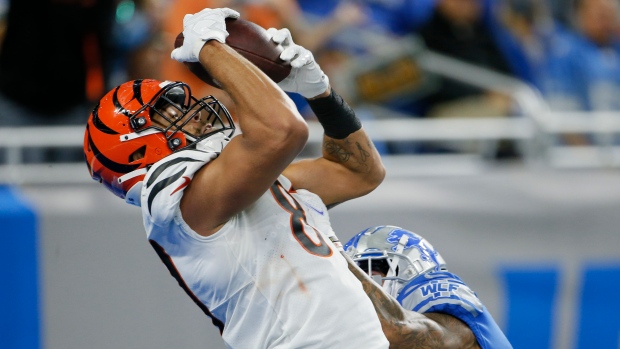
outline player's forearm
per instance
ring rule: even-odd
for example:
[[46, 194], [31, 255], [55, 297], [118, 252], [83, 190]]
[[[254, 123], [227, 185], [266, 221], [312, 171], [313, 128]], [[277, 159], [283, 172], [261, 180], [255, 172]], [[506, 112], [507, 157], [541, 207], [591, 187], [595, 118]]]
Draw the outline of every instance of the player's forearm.
[[[297, 111], [295, 105], [285, 93], [266, 75], [258, 68], [229, 47], [214, 40], [206, 42], [200, 53], [200, 62], [214, 79], [218, 82], [234, 101], [241, 129], [245, 133], [251, 132], [252, 128], [261, 127], [261, 139], [269, 139], [271, 133], [279, 133], [284, 134], [289, 133], [290, 127], [306, 127], [305, 123]], [[299, 142], [305, 145], [305, 138]]]
[[474, 334], [467, 324], [455, 317], [447, 314], [439, 313], [426, 313], [423, 315], [434, 321], [443, 327], [446, 334], [443, 339], [445, 349], [446, 348], [481, 349]]
[[423, 315], [415, 312], [406, 310], [392, 297], [380, 287], [343, 252], [348, 264], [349, 269], [362, 284], [365, 291], [372, 303], [379, 318], [384, 333], [390, 344], [390, 349], [415, 349], [432, 348], [436, 349], [445, 348], [453, 348], [450, 343], [445, 342], [446, 334], [443, 328], [434, 321]]
[[221, 85], [223, 89], [229, 93], [236, 103], [243, 104], [255, 104], [262, 99], [268, 99], [285, 100], [285, 95], [270, 78], [266, 75], [258, 68], [227, 45], [214, 40], [205, 43], [200, 52], [200, 62], [213, 78]]
[[374, 145], [362, 127], [361, 123], [350, 106], [329, 87], [324, 93], [314, 98], [309, 99], [309, 103], [324, 129], [325, 133], [323, 141], [323, 157], [342, 166], [356, 176], [356, 184], [367, 186], [369, 192], [381, 183], [385, 175], [385, 169], [382, 163], [381, 158]]
[[390, 296], [382, 289], [362, 270], [345, 253], [342, 253], [347, 261], [349, 269], [362, 284], [364, 290], [370, 299], [379, 317], [383, 328], [390, 327], [391, 324], [401, 322], [405, 320], [405, 315], [404, 310], [394, 298]]
[[376, 189], [381, 183], [385, 176], [385, 169], [377, 152], [373, 144], [368, 138], [364, 130], [362, 128], [344, 139], [336, 139], [325, 136], [323, 142], [323, 158], [326, 160], [336, 164], [343, 169], [336, 172], [341, 174], [338, 181], [334, 181], [332, 184], [337, 190], [332, 191], [331, 196], [325, 196], [330, 199], [327, 203], [328, 207], [332, 207], [336, 204], [347, 201], [353, 198], [360, 197], [369, 193]]
[[326, 136], [324, 136], [322, 148], [324, 158], [337, 163], [343, 166], [360, 177], [366, 179], [370, 182], [377, 185], [382, 181], [385, 175], [385, 170], [379, 154], [374, 145], [364, 130], [361, 129], [343, 139], [337, 139]]

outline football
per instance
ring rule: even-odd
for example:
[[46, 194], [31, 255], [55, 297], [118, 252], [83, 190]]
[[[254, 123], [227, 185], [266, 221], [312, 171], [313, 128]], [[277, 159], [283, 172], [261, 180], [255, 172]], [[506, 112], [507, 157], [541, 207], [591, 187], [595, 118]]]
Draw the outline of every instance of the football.
[[[280, 59], [279, 56], [283, 50], [282, 46], [277, 44], [270, 39], [265, 29], [253, 22], [241, 19], [236, 19], [226, 18], [226, 28], [229, 34], [226, 40], [226, 44], [232, 48], [259, 68], [276, 83], [281, 81], [289, 75], [291, 68], [290, 64]], [[202, 66], [199, 62], [184, 62], [191, 72], [206, 83], [220, 89], [219, 85]], [[180, 33], [176, 38], [174, 46], [177, 48], [183, 45], [183, 33]]]

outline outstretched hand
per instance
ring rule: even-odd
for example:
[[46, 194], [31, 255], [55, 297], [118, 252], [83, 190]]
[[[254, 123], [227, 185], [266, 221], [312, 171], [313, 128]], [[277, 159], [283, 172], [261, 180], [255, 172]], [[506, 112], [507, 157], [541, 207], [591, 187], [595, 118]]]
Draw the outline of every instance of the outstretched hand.
[[170, 57], [180, 62], [198, 62], [199, 53], [205, 43], [210, 40], [216, 40], [224, 44], [229, 34], [226, 30], [225, 18], [239, 18], [239, 13], [229, 8], [211, 9], [207, 8], [193, 15], [189, 14], [184, 17], [183, 24], [184, 28], [183, 33], [184, 38], [183, 45], [173, 50]]
[[284, 49], [280, 55], [280, 59], [290, 63], [292, 68], [289, 76], [277, 84], [285, 91], [298, 93], [307, 98], [313, 98], [325, 92], [329, 86], [329, 78], [325, 75], [316, 62], [312, 53], [303, 47], [294, 43], [290, 31], [285, 28], [279, 30], [271, 27], [267, 32], [275, 43], [282, 45]]

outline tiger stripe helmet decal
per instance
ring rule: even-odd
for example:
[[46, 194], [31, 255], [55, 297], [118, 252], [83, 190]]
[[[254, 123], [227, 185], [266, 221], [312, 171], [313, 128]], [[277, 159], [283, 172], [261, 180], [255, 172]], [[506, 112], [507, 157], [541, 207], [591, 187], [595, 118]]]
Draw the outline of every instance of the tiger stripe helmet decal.
[[[211, 95], [198, 100], [191, 95], [191, 90], [187, 84], [180, 82], [162, 82], [150, 79], [130, 81], [120, 85], [107, 93], [92, 110], [85, 129], [83, 149], [88, 170], [92, 178], [99, 182], [116, 195], [124, 199], [130, 189], [144, 179], [147, 168], [174, 152], [194, 146], [198, 142], [215, 134], [224, 133], [229, 138], [235, 131], [234, 121], [224, 106]], [[203, 119], [210, 126], [207, 132], [189, 132], [187, 125], [192, 118]], [[181, 117], [170, 118], [164, 108], [176, 108], [175, 114]], [[151, 119], [155, 114], [159, 120], [165, 120], [166, 126]]]

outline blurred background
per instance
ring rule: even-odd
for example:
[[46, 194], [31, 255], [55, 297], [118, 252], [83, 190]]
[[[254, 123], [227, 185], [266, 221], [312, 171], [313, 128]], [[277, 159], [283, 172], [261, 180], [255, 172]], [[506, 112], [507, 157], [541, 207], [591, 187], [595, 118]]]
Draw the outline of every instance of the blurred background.
[[[332, 209], [333, 224], [342, 241], [367, 227], [382, 224], [400, 225], [427, 238], [447, 260], [448, 266], [475, 290], [517, 349], [620, 348], [620, 306], [614, 301], [620, 287], [620, 51], [620, 2], [616, 0], [37, 0], [0, 0], [0, 235], [5, 243], [0, 258], [0, 348], [80, 349], [85, 348], [225, 348], [216, 330], [173, 280], [146, 242], [139, 210], [123, 203], [90, 179], [81, 153], [84, 125], [93, 106], [109, 90], [129, 79], [185, 80], [197, 96], [212, 94], [227, 104], [226, 94], [199, 81], [181, 64], [168, 58], [184, 15], [209, 7], [230, 7], [264, 27], [289, 27], [296, 42], [312, 50], [335, 89], [351, 103], [381, 152], [388, 171], [386, 181], [371, 195]], [[322, 130], [302, 98], [291, 95], [311, 128], [310, 142], [300, 157], [319, 155]]]

